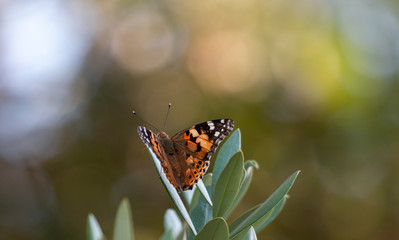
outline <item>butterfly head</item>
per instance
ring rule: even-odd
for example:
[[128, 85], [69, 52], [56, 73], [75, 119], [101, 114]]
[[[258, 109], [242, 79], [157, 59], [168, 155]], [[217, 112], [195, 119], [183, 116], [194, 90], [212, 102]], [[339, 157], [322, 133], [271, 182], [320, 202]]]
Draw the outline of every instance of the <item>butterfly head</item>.
[[166, 141], [171, 141], [171, 140], [167, 134], [165, 132], [161, 131], [157, 134], [157, 137], [161, 143], [164, 143]]

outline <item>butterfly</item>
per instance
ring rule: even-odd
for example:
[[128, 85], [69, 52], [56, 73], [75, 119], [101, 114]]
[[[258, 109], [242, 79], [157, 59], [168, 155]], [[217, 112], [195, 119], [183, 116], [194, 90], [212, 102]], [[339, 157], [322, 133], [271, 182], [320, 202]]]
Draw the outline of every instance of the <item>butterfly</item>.
[[230, 134], [234, 127], [234, 121], [231, 119], [219, 119], [201, 123], [179, 132], [171, 138], [165, 132], [161, 131], [156, 135], [150, 130], [142, 126], [137, 127], [140, 138], [149, 149], [156, 155], [162, 166], [164, 172], [169, 181], [176, 189], [179, 192], [192, 189], [195, 184], [201, 179], [207, 170], [210, 164], [210, 158], [224, 138]]

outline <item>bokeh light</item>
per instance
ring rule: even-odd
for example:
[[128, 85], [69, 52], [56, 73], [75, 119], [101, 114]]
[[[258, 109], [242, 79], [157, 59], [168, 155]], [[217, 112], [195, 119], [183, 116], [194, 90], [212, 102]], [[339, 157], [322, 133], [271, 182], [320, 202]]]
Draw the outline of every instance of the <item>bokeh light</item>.
[[[3, 9], [1, 31], [1, 46], [2, 52], [0, 56], [2, 73], [0, 85], [2, 102], [0, 109], [0, 152], [6, 160], [14, 162], [19, 161], [35, 161], [48, 158], [55, 154], [58, 147], [59, 138], [56, 128], [63, 124], [68, 120], [79, 105], [84, 93], [84, 84], [75, 82], [75, 78], [78, 73], [86, 55], [90, 48], [92, 33], [85, 28], [79, 26], [71, 11], [63, 8], [63, 4], [44, 0], [26, 4], [11, 3]], [[81, 20], [85, 20], [82, 15]]]

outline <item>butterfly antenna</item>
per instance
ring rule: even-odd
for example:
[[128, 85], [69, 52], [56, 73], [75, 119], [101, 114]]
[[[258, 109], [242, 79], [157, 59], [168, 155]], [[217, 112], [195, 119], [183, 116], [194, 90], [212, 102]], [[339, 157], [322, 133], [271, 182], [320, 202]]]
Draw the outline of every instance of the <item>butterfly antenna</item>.
[[170, 107], [171, 109], [171, 103], [169, 103], [168, 108], [167, 114], [163, 125], [162, 132], [164, 129], [168, 118]]
[[137, 117], [142, 121], [158, 131], [159, 132], [160, 132], [158, 128], [157, 128], [153, 125], [142, 118], [138, 115], [137, 114], [134, 110], [133, 113], [136, 117]]

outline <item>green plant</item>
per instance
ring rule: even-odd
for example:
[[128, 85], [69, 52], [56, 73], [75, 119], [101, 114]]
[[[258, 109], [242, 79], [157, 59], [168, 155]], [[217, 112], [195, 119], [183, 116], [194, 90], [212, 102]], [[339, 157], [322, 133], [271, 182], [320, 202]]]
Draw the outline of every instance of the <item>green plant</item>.
[[[256, 239], [256, 233], [263, 229], [277, 216], [284, 206], [287, 194], [300, 171], [293, 173], [268, 199], [244, 213], [228, 225], [226, 220], [242, 199], [249, 187], [254, 169], [259, 167], [255, 160], [245, 160], [241, 148], [241, 134], [238, 128], [231, 135], [219, 150], [212, 173], [207, 173], [192, 191], [183, 191], [184, 201], [169, 182], [162, 172], [159, 161], [154, 154], [150, 151], [155, 166], [163, 184], [181, 217], [185, 220], [183, 224], [175, 210], [169, 209], [165, 212], [164, 223], [165, 233], [161, 236], [161, 240], [178, 240], [182, 239], [207, 240], [213, 239], [218, 240], [228, 239], [232, 240], [251, 239]], [[114, 240], [133, 240], [133, 229], [128, 200], [123, 200], [118, 210], [114, 232]], [[105, 239], [97, 222], [91, 213], [88, 218], [88, 239], [93, 240]]]
[[[128, 199], [124, 198], [121, 202], [118, 208], [115, 221], [114, 227], [114, 231], [113, 240], [134, 240], [134, 235], [133, 222], [130, 205]], [[101, 229], [94, 215], [90, 213], [87, 220], [87, 240], [107, 240]]]

